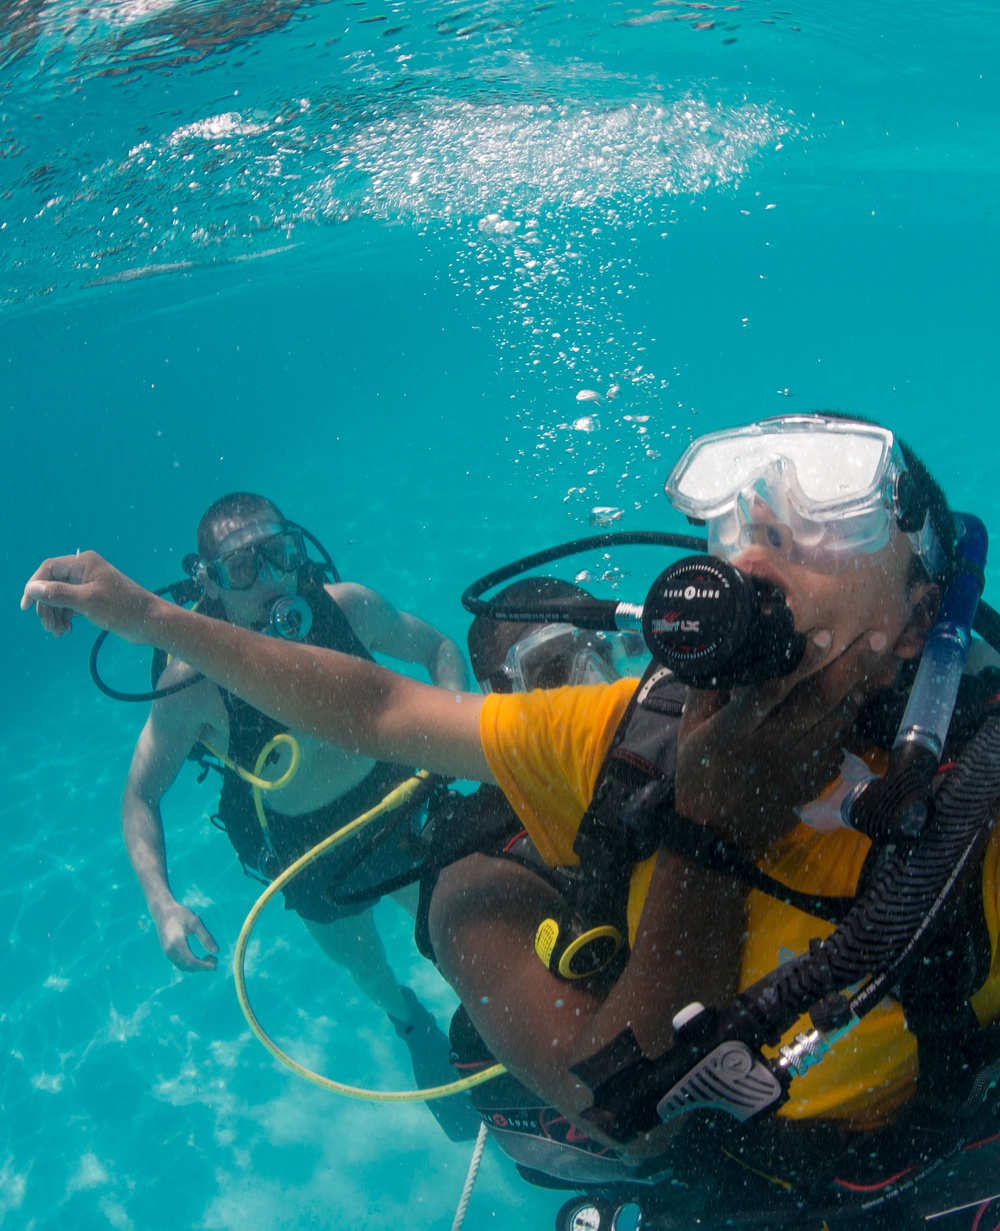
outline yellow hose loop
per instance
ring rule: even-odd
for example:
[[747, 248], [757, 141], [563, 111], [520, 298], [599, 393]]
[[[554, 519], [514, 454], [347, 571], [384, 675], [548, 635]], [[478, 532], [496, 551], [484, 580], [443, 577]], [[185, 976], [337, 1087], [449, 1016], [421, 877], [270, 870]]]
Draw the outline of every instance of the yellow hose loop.
[[[258, 821], [261, 827], [268, 850], [274, 853], [267, 817], [263, 803], [263, 789], [278, 791], [289, 783], [298, 771], [301, 757], [301, 749], [294, 737], [287, 733], [277, 733], [261, 750], [255, 763], [251, 793]], [[288, 744], [291, 750], [291, 762], [286, 772], [273, 782], [260, 777], [261, 772], [265, 766], [272, 751], [282, 743]], [[266, 787], [259, 785], [266, 782]]]
[[507, 1071], [503, 1065], [496, 1064], [474, 1075], [439, 1086], [409, 1091], [379, 1091], [344, 1084], [312, 1071], [292, 1058], [273, 1041], [261, 1025], [250, 1003], [246, 988], [245, 957], [251, 933], [268, 902], [300, 872], [323, 855], [381, 816], [402, 806], [429, 775], [419, 770], [416, 775], [389, 792], [381, 802], [314, 846], [286, 869], [262, 892], [247, 916], [239, 935], [234, 956], [234, 977], [240, 1006], [253, 1034], [273, 1056], [298, 1075], [323, 1088], [348, 1097], [367, 1101], [390, 1102], [427, 1101], [463, 1092], [501, 1075]]
[[[205, 739], [199, 741], [216, 758], [254, 788], [261, 791], [279, 790], [288, 785], [298, 771], [301, 758], [301, 752], [298, 742], [289, 733], [278, 733], [262, 749], [258, 757], [253, 774], [238, 765]], [[269, 780], [259, 776], [270, 754], [276, 746], [285, 743], [290, 747], [292, 759], [288, 769], [277, 779]]]

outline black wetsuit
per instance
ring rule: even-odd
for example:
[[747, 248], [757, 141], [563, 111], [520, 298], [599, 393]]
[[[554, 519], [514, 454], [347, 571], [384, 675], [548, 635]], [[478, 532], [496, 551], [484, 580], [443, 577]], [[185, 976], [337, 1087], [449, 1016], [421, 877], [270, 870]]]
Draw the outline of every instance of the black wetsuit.
[[[296, 815], [285, 815], [267, 808], [268, 830], [273, 851], [269, 850], [257, 815], [250, 785], [230, 769], [224, 769], [219, 811], [214, 819], [228, 836], [247, 874], [270, 880], [317, 843], [381, 801], [390, 790], [413, 775], [412, 769], [378, 762], [360, 783], [322, 808]], [[325, 923], [363, 912], [378, 898], [336, 906], [326, 896], [327, 889], [345, 867], [357, 861], [362, 837], [345, 843], [299, 873], [283, 891], [286, 906], [310, 921]], [[357, 637], [344, 614], [325, 589], [320, 571], [310, 569], [299, 574], [298, 594], [309, 602], [314, 620], [305, 642], [371, 661], [371, 655]], [[229, 758], [241, 767], [252, 771], [262, 748], [272, 737], [288, 729], [232, 694], [222, 692], [230, 723]]]

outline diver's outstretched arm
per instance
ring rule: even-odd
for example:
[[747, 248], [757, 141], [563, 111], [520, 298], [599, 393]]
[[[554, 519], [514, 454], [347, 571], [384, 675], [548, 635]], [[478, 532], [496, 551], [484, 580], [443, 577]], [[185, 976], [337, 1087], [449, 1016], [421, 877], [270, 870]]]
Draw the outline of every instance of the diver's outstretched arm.
[[93, 552], [47, 559], [27, 583], [20, 605], [25, 611], [35, 602], [42, 625], [57, 637], [69, 632], [76, 613], [129, 641], [163, 649], [284, 724], [365, 756], [419, 766], [452, 777], [493, 782], [479, 738], [480, 696], [434, 688], [349, 655], [269, 637], [200, 615], [152, 595]]

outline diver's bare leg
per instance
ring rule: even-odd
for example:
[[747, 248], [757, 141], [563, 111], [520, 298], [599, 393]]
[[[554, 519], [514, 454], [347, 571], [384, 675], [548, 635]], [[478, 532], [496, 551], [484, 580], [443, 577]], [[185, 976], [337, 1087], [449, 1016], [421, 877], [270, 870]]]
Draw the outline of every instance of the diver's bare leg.
[[399, 984], [388, 962], [384, 946], [376, 928], [372, 910], [368, 909], [362, 913], [327, 923], [321, 923], [304, 919], [305, 926], [327, 956], [347, 971], [353, 981], [372, 1003], [391, 1017], [404, 1023], [410, 1020], [410, 1009], [402, 994]]

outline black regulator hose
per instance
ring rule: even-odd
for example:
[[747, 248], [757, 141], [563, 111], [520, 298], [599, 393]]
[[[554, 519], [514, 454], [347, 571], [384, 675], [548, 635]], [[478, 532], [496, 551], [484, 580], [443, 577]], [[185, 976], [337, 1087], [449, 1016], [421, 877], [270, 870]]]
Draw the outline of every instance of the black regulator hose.
[[[991, 716], [973, 738], [937, 794], [935, 813], [917, 848], [890, 858], [830, 938], [811, 942], [809, 952], [786, 963], [741, 993], [728, 1008], [701, 1010], [678, 1027], [674, 1045], [654, 1061], [645, 1056], [628, 1028], [588, 1060], [575, 1064], [571, 1071], [593, 1090], [594, 1104], [583, 1116], [618, 1141], [626, 1142], [660, 1124], [659, 1103], [706, 1057], [726, 1041], [738, 1041], [755, 1052], [763, 1045], [776, 1046], [789, 1029], [809, 1012], [817, 1029], [827, 1035], [850, 1025], [892, 992], [922, 953], [982, 858], [1000, 802], [1000, 716]], [[842, 991], [863, 978], [869, 981], [848, 1001]]]
[[707, 541], [705, 537], [654, 531], [625, 531], [585, 537], [567, 542], [518, 559], [487, 574], [467, 587], [461, 598], [462, 606], [473, 615], [482, 615], [496, 620], [526, 623], [547, 622], [570, 622], [578, 627], [611, 632], [617, 628], [616, 613], [622, 605], [616, 600], [592, 598], [589, 603], [576, 601], [571, 605], [559, 598], [526, 601], [482, 600], [482, 595], [517, 576], [555, 561], [590, 550], [619, 546], [661, 546], [689, 552], [707, 552]]
[[[852, 1016], [862, 1017], [895, 987], [932, 935], [958, 890], [976, 870], [990, 834], [1000, 800], [1000, 716], [990, 716], [970, 742], [936, 795], [934, 820], [914, 850], [889, 858], [871, 886], [828, 940], [813, 942], [809, 952], [784, 964], [738, 996], [733, 1006], [734, 1016], [759, 1023], [759, 1043], [776, 1044], [787, 1029], [822, 999], [870, 975], [869, 981], [848, 1002]], [[784, 1012], [774, 1012], [778, 1003]]]
[[[155, 688], [155, 678], [151, 681], [154, 686], [148, 691], [138, 692], [127, 692], [117, 689], [106, 683], [100, 674], [98, 667], [99, 653], [110, 635], [107, 630], [102, 630], [93, 643], [89, 659], [89, 669], [92, 680], [96, 687], [111, 699], [124, 702], [151, 702], [184, 690], [204, 678], [201, 674], [194, 675], [180, 682], [164, 688]], [[170, 583], [153, 591], [154, 596], [162, 597], [166, 596], [179, 605], [196, 602], [202, 594], [201, 587], [190, 577]], [[166, 665], [166, 659], [163, 655], [163, 660], [159, 665], [159, 669], [153, 668], [152, 675], [156, 678]], [[160, 652], [154, 652], [154, 665], [159, 661]]]

